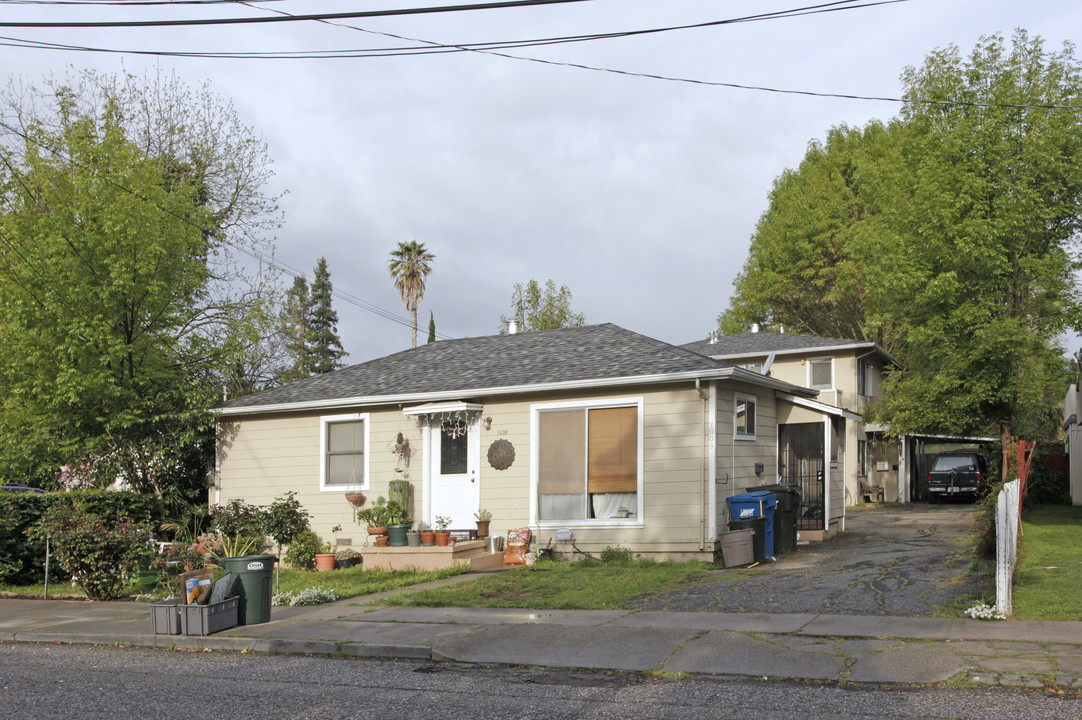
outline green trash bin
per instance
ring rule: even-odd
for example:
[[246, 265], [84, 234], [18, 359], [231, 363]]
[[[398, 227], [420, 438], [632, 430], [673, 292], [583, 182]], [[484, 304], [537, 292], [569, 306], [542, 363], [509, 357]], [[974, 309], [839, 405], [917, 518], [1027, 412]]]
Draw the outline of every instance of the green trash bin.
[[272, 555], [250, 555], [224, 558], [220, 561], [225, 571], [232, 574], [233, 578], [227, 591], [227, 596], [235, 596], [239, 597], [237, 626], [269, 622], [272, 597], [272, 573], [276, 557]]
[[794, 485], [780, 484], [770, 484], [747, 489], [749, 492], [756, 491], [765, 491], [774, 493], [777, 498], [774, 521], [774, 548], [775, 554], [791, 553], [796, 551], [797, 545], [797, 521], [799, 516], [800, 498], [799, 487]]
[[766, 518], [759, 516], [740, 519], [734, 519], [729, 522], [728, 526], [729, 530], [737, 530], [749, 528], [754, 530], [752, 543], [754, 560], [756, 563], [765, 561], [766, 557]]

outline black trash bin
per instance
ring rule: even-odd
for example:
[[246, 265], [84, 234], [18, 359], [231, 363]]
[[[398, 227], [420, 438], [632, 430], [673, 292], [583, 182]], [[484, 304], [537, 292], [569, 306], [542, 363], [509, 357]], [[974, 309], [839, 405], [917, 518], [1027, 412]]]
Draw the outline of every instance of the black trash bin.
[[736, 530], [749, 528], [753, 529], [753, 549], [754, 563], [763, 562], [766, 558], [766, 519], [760, 516], [731, 520], [728, 525], [729, 530]]
[[272, 573], [276, 557], [272, 555], [250, 555], [244, 556], [222, 558], [221, 563], [225, 571], [234, 576], [226, 595], [238, 597], [238, 626], [269, 622], [272, 597]]
[[774, 522], [774, 550], [776, 554], [792, 553], [796, 551], [797, 545], [797, 524], [801, 497], [799, 487], [795, 485], [781, 484], [772, 484], [749, 488], [749, 491], [765, 491], [774, 493], [777, 498]]

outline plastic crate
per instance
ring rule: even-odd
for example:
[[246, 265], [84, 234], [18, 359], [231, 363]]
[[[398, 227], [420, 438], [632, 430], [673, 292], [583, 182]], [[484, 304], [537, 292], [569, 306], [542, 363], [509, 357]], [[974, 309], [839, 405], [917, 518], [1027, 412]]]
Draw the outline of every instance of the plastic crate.
[[204, 605], [180, 605], [180, 633], [187, 635], [207, 635], [236, 626], [238, 619], [238, 597], [230, 597], [221, 602]]
[[181, 633], [181, 621], [180, 617], [182, 598], [177, 597], [150, 604], [150, 616], [153, 634], [166, 634], [175, 635]]

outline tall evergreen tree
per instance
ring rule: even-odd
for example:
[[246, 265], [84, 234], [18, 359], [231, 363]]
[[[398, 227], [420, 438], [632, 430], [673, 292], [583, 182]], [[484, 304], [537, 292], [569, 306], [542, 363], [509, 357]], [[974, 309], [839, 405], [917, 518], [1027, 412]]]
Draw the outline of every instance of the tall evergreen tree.
[[433, 314], [430, 310], [430, 319], [428, 333], [427, 343], [431, 343], [436, 342], [436, 327]]
[[342, 367], [340, 359], [346, 355], [341, 344], [337, 331], [338, 317], [332, 306], [332, 285], [325, 257], [321, 257], [317, 262], [311, 287], [310, 304], [307, 327], [307, 355], [306, 359], [308, 374], [323, 374]]
[[308, 336], [310, 316], [312, 307], [308, 283], [304, 277], [296, 277], [292, 286], [286, 293], [285, 304], [282, 310], [282, 333], [290, 362], [283, 373], [282, 382], [289, 382], [309, 376]]

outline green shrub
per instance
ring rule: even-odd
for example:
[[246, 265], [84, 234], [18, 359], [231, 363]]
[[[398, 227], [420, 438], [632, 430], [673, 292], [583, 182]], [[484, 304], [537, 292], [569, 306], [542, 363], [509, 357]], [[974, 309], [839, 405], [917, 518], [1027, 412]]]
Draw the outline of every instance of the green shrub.
[[[31, 584], [44, 582], [45, 535], [26, 532], [38, 526], [47, 511], [59, 503], [79, 506], [98, 518], [130, 517], [139, 523], [157, 524], [161, 509], [153, 496], [124, 491], [88, 490], [41, 494], [35, 493], [0, 493], [0, 582], [11, 584]], [[65, 579], [64, 573], [53, 565], [50, 569], [50, 580]]]
[[233, 499], [224, 506], [217, 508], [212, 517], [212, 525], [218, 531], [223, 547], [223, 557], [241, 556], [261, 551], [266, 544], [265, 525], [265, 513], [257, 506], [245, 503], [240, 499]]
[[128, 581], [135, 566], [147, 556], [151, 539], [150, 526], [117, 514], [108, 524], [76, 503], [59, 501], [46, 511], [40, 524], [31, 534], [50, 537], [54, 556], [61, 567], [70, 574], [92, 600], [110, 600], [125, 594]]
[[285, 554], [285, 560], [292, 568], [310, 570], [315, 567], [315, 555], [323, 551], [323, 544], [318, 536], [308, 528], [295, 535]]
[[631, 550], [618, 546], [607, 546], [600, 552], [600, 560], [604, 563], [618, 565], [631, 565], [634, 561], [634, 556]]

